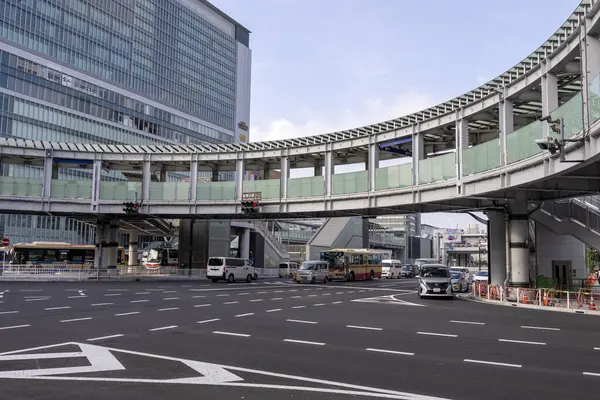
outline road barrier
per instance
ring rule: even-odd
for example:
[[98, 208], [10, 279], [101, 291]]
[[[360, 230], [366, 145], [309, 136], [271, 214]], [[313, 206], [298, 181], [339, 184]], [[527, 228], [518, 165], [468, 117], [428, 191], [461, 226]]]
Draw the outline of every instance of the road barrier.
[[473, 283], [472, 290], [470, 296], [471, 298], [493, 302], [505, 303], [516, 306], [523, 305], [528, 305], [541, 307], [554, 308], [577, 311], [596, 311], [596, 304], [600, 299], [600, 286], [594, 286], [590, 288], [583, 288], [576, 291], [570, 291], [551, 289], [537, 288], [539, 289], [505, 287], [498, 285], [489, 285], [485, 283]]
[[[114, 269], [81, 268], [66, 264], [54, 264], [50, 265], [33, 266], [29, 265], [11, 265], [0, 269], [0, 281], [75, 281], [98, 280], [130, 280], [175, 279], [202, 280], [207, 279], [205, 269], [185, 269], [174, 267], [147, 268], [143, 266], [120, 266]], [[274, 277], [278, 276], [278, 268], [257, 268], [255, 269], [259, 277]]]

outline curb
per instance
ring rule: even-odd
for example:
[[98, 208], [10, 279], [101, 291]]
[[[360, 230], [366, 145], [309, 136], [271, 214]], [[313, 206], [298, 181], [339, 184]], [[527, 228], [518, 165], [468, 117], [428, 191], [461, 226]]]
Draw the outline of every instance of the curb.
[[457, 297], [462, 300], [485, 304], [500, 306], [521, 308], [535, 310], [553, 312], [557, 312], [577, 314], [582, 314], [594, 316], [600, 316], [600, 311], [596, 311], [581, 309], [572, 309], [552, 307], [548, 307], [529, 304], [525, 304], [513, 302], [509, 302], [491, 301], [475, 298], [470, 295], [459, 294]]

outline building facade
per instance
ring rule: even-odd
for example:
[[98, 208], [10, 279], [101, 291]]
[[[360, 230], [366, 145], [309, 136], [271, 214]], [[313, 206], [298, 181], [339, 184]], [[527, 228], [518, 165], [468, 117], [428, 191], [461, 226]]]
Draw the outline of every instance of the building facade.
[[[247, 142], [249, 138], [251, 55], [248, 30], [204, 0], [7, 0], [1, 0], [0, 5], [0, 135], [22, 139], [107, 144], [198, 144]], [[57, 217], [12, 215], [0, 217], [1, 234], [15, 242], [38, 240], [57, 240], [75, 243], [93, 243], [93, 230], [88, 224]], [[3, 165], [0, 172], [4, 175], [27, 178], [41, 176], [41, 169]], [[84, 180], [92, 178], [88, 172], [74, 168], [58, 170], [60, 179]], [[109, 180], [127, 179], [121, 174], [112, 172], [102, 178]], [[172, 174], [167, 179], [183, 179], [182, 174]], [[230, 178], [222, 174], [217, 179]]]

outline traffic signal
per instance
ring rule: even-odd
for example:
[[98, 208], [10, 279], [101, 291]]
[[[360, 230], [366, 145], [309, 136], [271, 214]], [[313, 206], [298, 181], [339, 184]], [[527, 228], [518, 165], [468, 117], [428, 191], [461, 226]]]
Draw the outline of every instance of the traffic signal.
[[241, 206], [242, 204], [242, 213], [247, 214], [253, 214], [258, 213], [259, 209], [258, 211], [259, 204], [257, 201], [253, 200], [251, 201], [242, 201]]
[[127, 214], [138, 214], [139, 212], [139, 204], [136, 202], [124, 202], [123, 204], [124, 206], [123, 211]]

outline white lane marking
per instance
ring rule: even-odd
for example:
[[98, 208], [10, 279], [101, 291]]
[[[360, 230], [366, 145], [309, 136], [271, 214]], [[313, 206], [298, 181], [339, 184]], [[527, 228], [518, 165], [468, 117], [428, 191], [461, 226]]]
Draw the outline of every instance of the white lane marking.
[[105, 297], [114, 296], [120, 296], [123, 294], [119, 293], [109, 293], [104, 295]]
[[451, 323], [462, 324], [479, 325], [485, 325], [485, 323], [481, 322], [464, 321], [458, 320], [450, 320]]
[[172, 326], [167, 326], [155, 328], [149, 329], [151, 332], [164, 330], [173, 329], [179, 327], [176, 325], [170, 325]]
[[211, 319], [200, 321], [195, 322], [198, 324], [202, 324], [206, 323], [215, 322], [221, 320], [218, 318], [213, 318], [215, 319]]
[[330, 303], [332, 304], [340, 304], [344, 302], [341, 301], [336, 301], [334, 302]]
[[259, 302], [264, 300], [262, 299], [251, 299], [253, 300], [249, 300], [249, 302]]
[[242, 314], [240, 314], [233, 316], [237, 318], [243, 317], [255, 315], [255, 313], [246, 313]]
[[377, 331], [382, 331], [383, 329], [381, 328], [364, 326], [348, 325], [346, 325], [347, 328], [356, 329], [370, 330]]
[[69, 296], [66, 298], [70, 299], [83, 298], [87, 298], [87, 296], [85, 295], [81, 295], [77, 296]]
[[274, 293], [282, 293], [285, 291], [281, 290], [278, 290], [274, 291]]
[[100, 306], [110, 305], [112, 305], [115, 303], [95, 303], [90, 305], [93, 307]]
[[157, 311], [161, 312], [162, 311], [168, 311], [177, 310], [180, 308], [178, 307], [174, 307], [170, 308], [166, 308], [158, 309]]
[[223, 297], [230, 296], [230, 294], [220, 294], [216, 295], [216, 297]]
[[132, 303], [138, 303], [145, 302], [149, 302], [149, 300], [145, 299], [141, 299], [143, 300], [134, 300], [129, 302]]
[[190, 297], [194, 299], [197, 298], [204, 298], [207, 296], [202, 295], [198, 295], [196, 296], [192, 296]]
[[26, 299], [25, 301], [29, 302], [34, 301], [43, 301], [51, 299], [49, 298], [51, 297], [48, 297], [44, 298], [36, 298]]
[[447, 337], [458, 337], [458, 335], [452, 334], [435, 333], [429, 332], [417, 332], [417, 334], [422, 335], [438, 336]]
[[305, 341], [301, 340], [289, 339], [285, 339], [283, 340], [284, 342], [295, 343], [304, 344], [320, 346], [324, 346], [325, 344], [326, 343], [319, 342]]
[[336, 292], [335, 294], [337, 295], [345, 293], [343, 292]]
[[146, 291], [162, 291], [162, 289], [161, 289], [149, 288], [151, 289], [146, 289]]
[[301, 306], [297, 306], [291, 307], [294, 309], [306, 308], [306, 306], [302, 305]]
[[44, 290], [41, 289], [21, 289], [20, 292], [40, 292]]
[[308, 288], [304, 288], [306, 289], [303, 289], [303, 291], [309, 291], [312, 289]]
[[599, 347], [595, 347], [594, 350], [600, 350], [600, 348]]
[[228, 301], [230, 302], [225, 302], [222, 304], [226, 305], [235, 304], [239, 304], [239, 301]]
[[70, 306], [62, 306], [60, 307], [56, 307], [44, 308], [44, 310], [49, 311], [54, 310], [69, 309], [72, 307]]
[[592, 376], [600, 377], [600, 373], [584, 372], [583, 371], [583, 375]]
[[120, 337], [122, 337], [125, 335], [123, 334], [114, 334], [116, 335], [112, 335], [100, 337], [85, 339], [88, 341], [96, 341], [108, 339]]
[[234, 333], [230, 332], [218, 331], [213, 331], [212, 333], [214, 334], [225, 335], [243, 337], [249, 337], [252, 335], [248, 334]]
[[107, 289], [107, 291], [120, 292], [126, 292], [130, 290], [128, 289]]
[[28, 324], [23, 324], [25, 325], [19, 325], [3, 327], [0, 327], [0, 330], [16, 329], [19, 328], [29, 327], [32, 325]]
[[516, 340], [502, 339], [498, 339], [499, 342], [515, 343], [522, 344], [541, 345], [544, 346], [547, 344], [543, 342], [525, 341]]
[[93, 318], [91, 317], [85, 317], [81, 318], [77, 318], [73, 319], [62, 320], [58, 321], [62, 323], [72, 322], [76, 322], [81, 321], [90, 320]]
[[269, 299], [271, 300], [281, 300], [284, 298], [278, 297], [274, 298]]
[[560, 331], [560, 329], [558, 328], [545, 327], [531, 326], [521, 326], [521, 328], [526, 329], [544, 330], [553, 331]]
[[326, 304], [324, 303], [320, 303], [312, 305], [316, 307], [320, 306], [324, 306]]
[[463, 362], [475, 363], [491, 365], [501, 366], [517, 368], [522, 368], [522, 365], [496, 362], [487, 361], [470, 359], [464, 359]]
[[377, 352], [393, 354], [400, 355], [407, 355], [411, 356], [415, 354], [416, 353], [409, 352], [405, 352], [390, 350], [381, 349], [371, 348], [367, 348], [366, 351]]
[[282, 311], [282, 309], [269, 309], [271, 310], [266, 310], [267, 313], [273, 312]]
[[177, 291], [163, 291], [164, 294], [175, 293], [177, 293]]
[[133, 294], [137, 295], [148, 295], [151, 293], [149, 292], [137, 292]]
[[287, 322], [299, 323], [308, 324], [318, 324], [318, 322], [314, 321], [299, 320], [293, 319], [286, 319]]
[[114, 314], [114, 316], [126, 316], [131, 315], [140, 314], [140, 312], [125, 312], [127, 313], [122, 313]]
[[294, 299], [300, 298], [303, 296], [292, 296], [289, 298]]
[[213, 304], [201, 304], [197, 305], [194, 305], [195, 308], [197, 308], [210, 306]]
[[5, 312], [0, 312], [0, 315], [12, 314], [19, 313], [19, 311], [3, 311]]
[[265, 294], [269, 292], [264, 291], [260, 291], [262, 292], [257, 292], [257, 294]]
[[296, 292], [299, 290], [297, 289], [292, 289], [294, 290], [290, 290], [287, 292]]
[[354, 293], [356, 292], [354, 291], [348, 291], [349, 294]]
[[178, 297], [171, 297], [167, 298], [164, 298], [162, 299], [166, 301], [171, 300], [177, 300], [181, 298]]
[[242, 292], [244, 293], [239, 293], [237, 294], [241, 296], [244, 295], [248, 295], [251, 293], [247, 292]]
[[318, 295], [314, 294], [310, 294], [312, 295], [308, 295], [308, 297], [315, 297]]
[[331, 295], [331, 293], [325, 293], [321, 296], [327, 296]]

